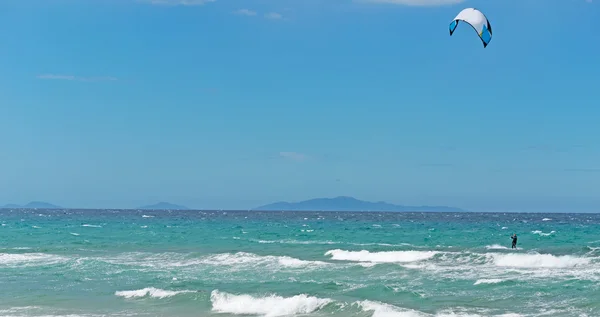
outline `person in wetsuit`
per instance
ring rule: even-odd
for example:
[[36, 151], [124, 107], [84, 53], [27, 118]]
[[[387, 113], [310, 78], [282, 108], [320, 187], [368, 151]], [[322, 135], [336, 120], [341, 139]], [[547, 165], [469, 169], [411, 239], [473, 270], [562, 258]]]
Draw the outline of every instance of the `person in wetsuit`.
[[512, 249], [515, 249], [516, 248], [517, 240], [517, 236], [518, 235], [514, 234], [511, 236], [512, 242]]

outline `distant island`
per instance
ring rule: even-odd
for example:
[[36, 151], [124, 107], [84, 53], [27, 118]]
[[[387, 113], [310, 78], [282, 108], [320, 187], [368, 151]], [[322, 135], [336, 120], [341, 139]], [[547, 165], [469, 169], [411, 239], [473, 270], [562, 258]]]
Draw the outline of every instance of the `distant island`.
[[189, 210], [189, 208], [184, 206], [173, 204], [166, 202], [160, 202], [155, 204], [146, 206], [139, 207], [138, 209], [147, 210]]
[[352, 197], [342, 196], [332, 198], [317, 198], [293, 203], [289, 202], [278, 202], [258, 207], [253, 209], [259, 211], [367, 211], [384, 212], [382, 211], [397, 212], [466, 212], [466, 210], [454, 207], [444, 206], [407, 206], [390, 204], [382, 201], [376, 202], [363, 201]]
[[9, 204], [3, 205], [5, 206], [0, 206], [0, 208], [5, 209], [12, 208], [17, 209], [15, 208], [32, 209], [61, 209], [62, 207], [48, 203], [44, 202], [36, 201], [32, 201], [25, 205]]

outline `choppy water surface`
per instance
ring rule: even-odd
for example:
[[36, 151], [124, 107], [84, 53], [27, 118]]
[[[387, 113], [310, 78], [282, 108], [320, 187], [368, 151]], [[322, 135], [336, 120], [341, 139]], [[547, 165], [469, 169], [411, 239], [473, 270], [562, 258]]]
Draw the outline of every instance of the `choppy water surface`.
[[[297, 315], [322, 316], [600, 316], [600, 214], [381, 213], [140, 211], [124, 210], [0, 210], [0, 316], [288, 316]], [[511, 233], [519, 234], [519, 250], [510, 250]]]

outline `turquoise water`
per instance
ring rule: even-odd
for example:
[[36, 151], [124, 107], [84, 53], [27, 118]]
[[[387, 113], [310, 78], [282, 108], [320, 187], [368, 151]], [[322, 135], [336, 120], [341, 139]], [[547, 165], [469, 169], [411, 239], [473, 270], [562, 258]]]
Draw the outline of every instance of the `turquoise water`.
[[[580, 214], [371, 213], [298, 212], [233, 212], [88, 210], [82, 211], [0, 210], [0, 316], [294, 316], [376, 316], [600, 316], [600, 215]], [[510, 251], [511, 233], [519, 234], [519, 249]]]

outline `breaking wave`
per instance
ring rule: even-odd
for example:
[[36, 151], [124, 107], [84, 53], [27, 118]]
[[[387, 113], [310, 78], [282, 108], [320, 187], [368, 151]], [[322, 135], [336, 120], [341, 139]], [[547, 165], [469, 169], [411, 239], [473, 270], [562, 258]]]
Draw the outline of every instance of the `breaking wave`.
[[391, 251], [371, 252], [366, 250], [358, 251], [351, 251], [336, 249], [334, 250], [330, 250], [325, 253], [326, 256], [331, 256], [332, 260], [350, 261], [357, 262], [389, 263], [404, 263], [421, 261], [431, 258], [441, 252], [433, 251]]
[[496, 284], [504, 282], [504, 280], [502, 279], [478, 279], [474, 284], [474, 285], [487, 284]]
[[141, 289], [140, 290], [120, 291], [115, 292], [115, 295], [126, 298], [138, 298], [147, 296], [153, 298], [165, 298], [174, 296], [179, 294], [188, 293], [195, 293], [195, 291], [184, 290], [182, 291], [172, 291], [164, 290], [152, 287]]
[[536, 231], [532, 231], [532, 234], [536, 234], [542, 236], [549, 236], [555, 233], [555, 231], [554, 230], [548, 233], [545, 233], [539, 230], [534, 230]]
[[502, 267], [529, 268], [567, 268], [585, 265], [590, 263], [592, 259], [567, 255], [563, 256], [556, 256], [549, 254], [488, 254], [487, 256], [491, 259], [494, 265]]
[[[404, 308], [372, 300], [366, 300], [351, 302], [339, 302], [329, 298], [321, 298], [304, 294], [286, 297], [273, 294], [262, 296], [256, 296], [245, 294], [236, 295], [216, 290], [212, 290], [210, 298], [213, 312], [237, 315], [249, 315], [269, 317], [294, 316], [318, 313], [319, 315], [332, 314], [343, 312], [347, 315], [362, 315], [366, 313], [373, 317], [483, 317], [479, 314], [470, 312], [457, 312], [449, 310], [431, 314], [412, 309]], [[517, 317], [522, 316], [517, 314], [501, 314], [491, 315], [487, 314], [484, 316], [511, 317]]]
[[235, 295], [223, 292], [214, 289], [211, 293], [210, 300], [212, 304], [212, 309], [217, 312], [239, 315], [259, 315], [267, 317], [287, 316], [291, 316], [299, 314], [309, 314], [319, 310], [333, 301], [327, 298], [320, 298], [303, 294], [290, 297], [284, 297], [275, 295], [271, 295], [263, 297], [256, 297], [249, 295]]
[[22, 254], [0, 253], [0, 267], [10, 267], [37, 266], [53, 265], [59, 263], [64, 262], [69, 259], [63, 257], [49, 254], [39, 253], [26, 253]]
[[495, 244], [491, 245], [487, 245], [485, 248], [489, 250], [522, 250], [522, 248], [518, 247], [517, 247], [513, 249], [509, 247], [503, 246], [498, 244]]

